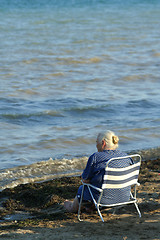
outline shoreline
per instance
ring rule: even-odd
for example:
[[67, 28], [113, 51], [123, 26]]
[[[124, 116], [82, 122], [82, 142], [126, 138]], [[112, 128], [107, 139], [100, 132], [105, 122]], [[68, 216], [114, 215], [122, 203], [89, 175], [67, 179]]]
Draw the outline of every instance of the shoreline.
[[[18, 166], [16, 167], [5, 169], [0, 170], [0, 191], [2, 191], [6, 188], [12, 188], [17, 186], [21, 184], [33, 183], [37, 183], [47, 181], [61, 177], [76, 176], [81, 174], [86, 165], [88, 158], [87, 156], [79, 156], [69, 159], [64, 158], [62, 159], [54, 159], [54, 160], [51, 158], [47, 160], [33, 163], [31, 164]], [[139, 150], [135, 150], [127, 152], [128, 155], [137, 153], [141, 155], [142, 159], [142, 161], [155, 160], [159, 158], [160, 154], [160, 147], [155, 147], [157, 148], [143, 149]]]
[[108, 239], [150, 239], [155, 240], [160, 238], [159, 230], [160, 226], [160, 174], [159, 159], [142, 162], [139, 180], [141, 185], [137, 188], [137, 197], [140, 210], [142, 214], [142, 218], [139, 218], [134, 207], [128, 206], [117, 211], [114, 216], [110, 210], [105, 210], [103, 213], [105, 223], [102, 223], [96, 211], [91, 214], [83, 212], [82, 215], [85, 222], [79, 222], [77, 218], [77, 214], [66, 212], [63, 207], [63, 203], [65, 199], [73, 199], [80, 184], [80, 176], [74, 177], [63, 177], [40, 183], [32, 183], [21, 185], [11, 189], [5, 189], [0, 194], [0, 210], [1, 216], [0, 220], [1, 224], [0, 229], [0, 238], [3, 239], [34, 239], [65, 239], [100, 239], [106, 239], [105, 236], [108, 235]]

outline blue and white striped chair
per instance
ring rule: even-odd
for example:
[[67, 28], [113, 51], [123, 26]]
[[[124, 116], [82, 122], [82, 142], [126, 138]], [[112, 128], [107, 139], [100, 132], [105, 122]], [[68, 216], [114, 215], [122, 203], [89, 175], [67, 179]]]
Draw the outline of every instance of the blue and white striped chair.
[[[78, 213], [78, 217], [79, 221], [82, 221], [80, 217], [81, 207], [83, 199], [84, 186], [88, 187], [88, 189], [92, 198], [94, 204], [102, 221], [104, 222], [104, 220], [100, 211], [100, 207], [114, 207], [114, 209], [129, 204], [134, 204], [138, 212], [140, 218], [141, 214], [137, 204], [136, 193], [136, 185], [140, 185], [138, 182], [138, 178], [140, 169], [141, 161], [141, 157], [138, 153], [133, 155], [129, 155], [124, 157], [121, 157], [113, 158], [108, 161], [105, 169], [105, 173], [103, 181], [102, 188], [98, 188], [90, 184], [85, 183], [84, 184], [82, 180], [83, 187], [80, 201]], [[127, 167], [119, 168], [115, 168], [109, 166], [115, 161], [123, 159], [128, 159], [126, 158], [131, 158], [133, 162], [133, 164]], [[93, 195], [94, 190], [95, 191], [99, 191], [99, 195], [98, 199], [95, 199]], [[134, 189], [133, 195], [131, 192], [131, 186], [134, 186], [133, 191]]]

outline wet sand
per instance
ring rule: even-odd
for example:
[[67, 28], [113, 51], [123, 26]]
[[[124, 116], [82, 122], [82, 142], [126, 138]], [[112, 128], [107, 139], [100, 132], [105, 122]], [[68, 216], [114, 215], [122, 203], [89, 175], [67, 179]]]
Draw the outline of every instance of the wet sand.
[[103, 210], [103, 216], [106, 223], [102, 223], [96, 211], [90, 214], [83, 211], [82, 216], [84, 220], [83, 222], [79, 222], [77, 218], [77, 214], [71, 213], [67, 213], [63, 207], [63, 203], [65, 199], [73, 199], [80, 184], [80, 176], [74, 177], [65, 177], [42, 183], [27, 184], [18, 186], [12, 189], [5, 189], [0, 194], [0, 217], [1, 222], [0, 229], [0, 239], [15, 239], [19, 240], [46, 239], [50, 240], [53, 239], [84, 239], [88, 240], [105, 239], [136, 239], [151, 239], [153, 240], [160, 239], [160, 174], [159, 159], [150, 161], [142, 162], [141, 170], [139, 179], [140, 185], [137, 189], [137, 194], [138, 204], [143, 217], [139, 218], [134, 206], [127, 206], [120, 209], [113, 216], [111, 209]]

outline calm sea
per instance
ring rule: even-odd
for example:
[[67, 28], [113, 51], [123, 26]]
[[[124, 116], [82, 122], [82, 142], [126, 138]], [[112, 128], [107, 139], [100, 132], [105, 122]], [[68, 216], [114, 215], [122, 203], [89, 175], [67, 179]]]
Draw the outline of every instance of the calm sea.
[[120, 149], [129, 152], [143, 150], [144, 156], [159, 156], [160, 150], [160, 68], [160, 0], [154, 0], [37, 0], [0, 0], [0, 170], [0, 184], [2, 188], [14, 186], [20, 183], [49, 179], [58, 174], [72, 174], [83, 169], [89, 155], [95, 151], [96, 136], [98, 132], [109, 129], [114, 131], [120, 138]]

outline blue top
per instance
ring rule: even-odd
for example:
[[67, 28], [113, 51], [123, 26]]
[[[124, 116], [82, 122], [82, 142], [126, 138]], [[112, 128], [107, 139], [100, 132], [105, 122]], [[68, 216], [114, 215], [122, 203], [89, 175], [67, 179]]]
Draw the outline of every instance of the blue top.
[[[82, 178], [85, 180], [90, 180], [90, 183], [95, 186], [100, 188], [102, 187], [103, 179], [105, 172], [106, 163], [112, 158], [118, 157], [127, 156], [127, 154], [122, 152], [118, 150], [105, 150], [102, 152], [97, 152], [91, 155], [88, 160], [86, 167], [83, 172], [82, 174]], [[130, 158], [126, 158], [128, 159], [124, 159], [116, 160], [110, 163], [109, 166], [117, 168], [126, 167], [134, 163], [132, 161]], [[86, 200], [91, 200], [91, 197], [86, 187], [84, 190], [84, 195], [83, 199]], [[77, 197], [80, 198], [81, 193], [82, 189], [82, 187], [81, 185], [78, 191]], [[99, 194], [97, 191], [93, 190], [94, 196], [97, 200]], [[130, 191], [130, 187], [128, 188], [127, 186], [127, 193], [125, 193], [125, 195], [127, 194], [127, 198], [129, 198]], [[116, 193], [114, 192], [114, 196]], [[114, 191], [116, 190], [111, 189]]]

